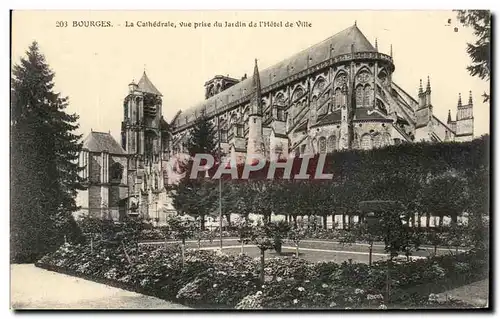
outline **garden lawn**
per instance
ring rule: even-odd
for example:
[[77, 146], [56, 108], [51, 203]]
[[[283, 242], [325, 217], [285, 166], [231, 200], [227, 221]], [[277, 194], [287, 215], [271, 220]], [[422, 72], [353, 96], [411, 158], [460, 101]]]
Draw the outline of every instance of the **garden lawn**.
[[[311, 262], [326, 261], [330, 261], [338, 263], [346, 262], [350, 259], [355, 263], [368, 263], [369, 259], [369, 255], [356, 252], [350, 252], [330, 251], [318, 249], [306, 249], [299, 249], [299, 257]], [[288, 256], [295, 256], [295, 247], [283, 246], [281, 255], [277, 254], [274, 250], [268, 250], [265, 254], [266, 258], [270, 258]], [[245, 246], [244, 252], [251, 257], [260, 257], [260, 252], [257, 247], [249, 245], [250, 246]], [[223, 252], [238, 255], [241, 251], [240, 246], [236, 247], [224, 247]], [[387, 254], [380, 255], [377, 254], [373, 255], [373, 261], [387, 260]]]

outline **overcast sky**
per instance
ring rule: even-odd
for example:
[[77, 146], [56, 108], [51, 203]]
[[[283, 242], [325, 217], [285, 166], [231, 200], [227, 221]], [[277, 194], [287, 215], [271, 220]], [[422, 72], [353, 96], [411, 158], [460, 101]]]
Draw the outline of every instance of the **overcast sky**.
[[[70, 98], [69, 111], [80, 115], [80, 133], [87, 135], [90, 130], [109, 131], [118, 139], [123, 115], [123, 100], [127, 93], [127, 85], [133, 80], [138, 81], [145, 67], [150, 79], [163, 95], [163, 116], [170, 121], [178, 110], [183, 110], [204, 99], [204, 82], [217, 74], [239, 78], [246, 73], [251, 76], [255, 57], [259, 62], [259, 68], [264, 69], [352, 25], [354, 21], [372, 44], [378, 39], [379, 51], [388, 54], [392, 43], [395, 66], [394, 81], [416, 98], [419, 80], [424, 78], [424, 87], [428, 74], [431, 79], [434, 114], [445, 122], [450, 108], [454, 120], [459, 91], [465, 104], [468, 100], [469, 90], [473, 92], [475, 121], [474, 130], [476, 136], [489, 132], [489, 105], [482, 103], [481, 93], [489, 90], [489, 83], [470, 76], [465, 67], [471, 62], [466, 52], [466, 43], [475, 40], [471, 30], [463, 27], [456, 22], [456, 14], [448, 11], [320, 11], [197, 11], [187, 12], [177, 11], [67, 12], [61, 11], [47, 12], [14, 11], [13, 16], [12, 41], [12, 63], [17, 63], [32, 41], [36, 40], [55, 74], [56, 89]], [[216, 22], [282, 21], [308, 21], [313, 24], [311, 28], [179, 28], [179, 22]], [[125, 28], [126, 21], [160, 21], [177, 23], [177, 28]], [[72, 21], [99, 20], [111, 21], [113, 28], [72, 28]], [[56, 21], [68, 21], [68, 28], [56, 28]], [[452, 19], [452, 26], [447, 26], [448, 19]], [[453, 32], [456, 25], [459, 32]]]

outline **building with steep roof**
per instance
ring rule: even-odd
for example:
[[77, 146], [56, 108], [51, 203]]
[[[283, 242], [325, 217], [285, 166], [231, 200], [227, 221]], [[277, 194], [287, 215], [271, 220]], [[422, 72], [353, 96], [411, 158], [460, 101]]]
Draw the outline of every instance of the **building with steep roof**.
[[[92, 132], [85, 142], [86, 150], [82, 159], [86, 175], [93, 191], [83, 197], [88, 198], [87, 208], [97, 207], [99, 201], [113, 209], [113, 218], [122, 216], [122, 211], [155, 219], [161, 223], [172, 206], [165, 192], [167, 162], [173, 154], [185, 152], [191, 129], [197, 117], [203, 114], [219, 129], [221, 153], [236, 160], [249, 154], [261, 154], [271, 159], [292, 154], [323, 153], [346, 149], [370, 149], [394, 144], [427, 141], [464, 141], [472, 139], [474, 122], [472, 96], [464, 106], [459, 96], [456, 119], [452, 121], [450, 111], [446, 124], [433, 115], [430, 78], [428, 76], [425, 91], [421, 79], [416, 99], [392, 80], [395, 67], [391, 49], [389, 54], [379, 52], [377, 42], [373, 47], [356, 24], [264, 70], [260, 70], [256, 59], [252, 77], [243, 76], [240, 80], [227, 76], [217, 75], [205, 83], [205, 99], [187, 110], [179, 111], [169, 124], [162, 117], [162, 95], [145, 73], [137, 84], [133, 82], [129, 84], [129, 92], [124, 101], [124, 115], [121, 146], [116, 143], [109, 134]], [[115, 185], [107, 174], [118, 160], [123, 167], [124, 175]]]
[[86, 182], [87, 189], [77, 192], [77, 204], [80, 208], [76, 215], [88, 214], [104, 218], [119, 219], [119, 216], [123, 216], [127, 213], [126, 199], [128, 195], [127, 174], [128, 166], [127, 153], [111, 135], [110, 133], [91, 131], [89, 135], [83, 140], [83, 149], [79, 160], [83, 169], [80, 173]]
[[[473, 139], [472, 98], [466, 107], [459, 102], [456, 121], [444, 123], [433, 114], [430, 77], [424, 91], [421, 80], [416, 99], [395, 83], [392, 78], [395, 67], [392, 57], [392, 46], [389, 55], [379, 52], [376, 40], [374, 47], [355, 24], [350, 27], [260, 72], [256, 64], [253, 76], [242, 80], [212, 94], [206, 94], [206, 99], [197, 105], [178, 113], [172, 122], [173, 138], [171, 142], [172, 152], [181, 152], [189, 136], [189, 131], [196, 117], [203, 112], [221, 129], [221, 145], [224, 153], [233, 157], [242, 157], [248, 152], [260, 153], [258, 144], [263, 143], [264, 152], [270, 159], [281, 155], [330, 152], [341, 149], [366, 149], [407, 142], [430, 141], [461, 141]], [[255, 107], [260, 110], [256, 118]]]
[[88, 190], [78, 192], [77, 200], [81, 210], [77, 213], [82, 214], [89, 213], [94, 216], [116, 220], [121, 220], [126, 214], [133, 215], [139, 215], [160, 222], [165, 221], [166, 215], [160, 212], [171, 206], [166, 195], [164, 184], [164, 166], [168, 152], [169, 126], [162, 116], [162, 95], [144, 72], [140, 80], [137, 84], [133, 82], [129, 84], [129, 94], [125, 97], [123, 106], [124, 110], [121, 133], [121, 145], [108, 133], [92, 132], [84, 139], [84, 150], [80, 157], [80, 163], [84, 168], [81, 174], [86, 179]]

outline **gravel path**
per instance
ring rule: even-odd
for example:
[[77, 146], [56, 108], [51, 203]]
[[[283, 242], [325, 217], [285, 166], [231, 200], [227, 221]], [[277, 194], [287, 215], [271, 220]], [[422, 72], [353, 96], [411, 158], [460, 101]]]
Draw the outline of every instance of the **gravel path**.
[[11, 308], [16, 309], [190, 309], [184, 306], [153, 297], [140, 294], [81, 279], [37, 268], [32, 264], [15, 264], [10, 266], [11, 272]]

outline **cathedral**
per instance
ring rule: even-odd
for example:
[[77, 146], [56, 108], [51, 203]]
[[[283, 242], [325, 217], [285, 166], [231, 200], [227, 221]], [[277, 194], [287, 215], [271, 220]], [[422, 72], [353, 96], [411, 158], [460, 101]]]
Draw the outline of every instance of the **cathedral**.
[[416, 99], [391, 79], [395, 69], [392, 57], [392, 46], [389, 54], [379, 53], [376, 39], [374, 47], [355, 24], [350, 27], [260, 72], [256, 59], [253, 76], [239, 79], [218, 75], [205, 83], [205, 99], [191, 108], [177, 112], [176, 116], [168, 122], [162, 117], [162, 95], [144, 73], [139, 83], [129, 83], [129, 94], [124, 98], [121, 146], [109, 133], [91, 132], [84, 142], [84, 149], [80, 161], [85, 168], [82, 173], [88, 182], [88, 190], [78, 193], [82, 213], [93, 212], [116, 220], [127, 214], [136, 214], [162, 222], [168, 212], [173, 211], [164, 187], [168, 180], [166, 166], [169, 158], [177, 153], [185, 152], [190, 130], [196, 118], [205, 115], [217, 128], [222, 155], [237, 161], [249, 154], [258, 154], [274, 160], [282, 156], [330, 152], [347, 149], [371, 149], [393, 144], [419, 142], [468, 141], [473, 138], [473, 103], [470, 91], [466, 104], [459, 94], [455, 121], [449, 112], [446, 124], [433, 114], [431, 82], [427, 76], [425, 87], [421, 79]]

